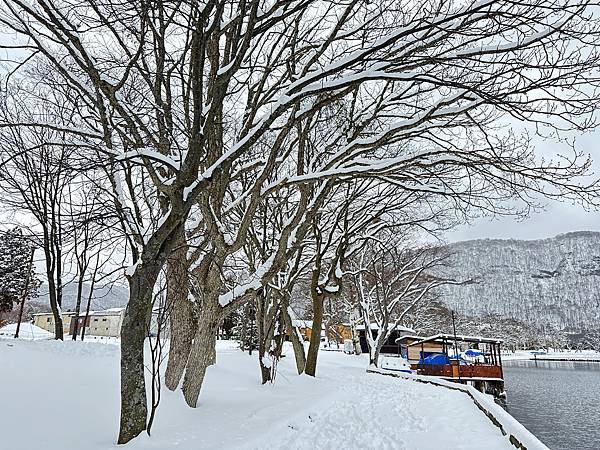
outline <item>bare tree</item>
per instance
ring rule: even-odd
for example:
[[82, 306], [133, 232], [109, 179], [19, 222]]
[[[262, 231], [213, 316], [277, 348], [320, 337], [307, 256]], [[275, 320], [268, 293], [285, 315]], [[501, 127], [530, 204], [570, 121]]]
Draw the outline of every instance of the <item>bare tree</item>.
[[48, 145], [48, 141], [65, 139], [64, 133], [62, 136], [50, 130], [42, 130], [39, 134], [18, 128], [10, 128], [8, 133], [2, 133], [2, 151], [6, 153], [18, 148], [19, 153], [13, 157], [0, 174], [0, 184], [3, 190], [0, 200], [5, 206], [32, 216], [41, 230], [38, 237], [39, 245], [43, 251], [50, 304], [53, 313], [56, 339], [63, 340], [62, 298], [67, 242], [70, 231], [65, 204], [68, 199], [68, 187], [75, 175], [70, 165], [70, 158], [74, 149], [67, 144], [60, 146]]
[[[195, 407], [214, 342], [213, 331], [222, 316], [268, 284], [296, 254], [321, 206], [326, 204], [336, 179], [375, 176], [406, 191], [434, 193], [452, 198], [463, 214], [476, 207], [493, 212], [511, 212], [500, 201], [519, 197], [526, 210], [535, 191], [551, 196], [568, 195], [584, 200], [594, 191], [571, 180], [586, 171], [587, 160], [540, 162], [526, 139], [497, 127], [498, 119], [509, 116], [555, 130], [588, 128], [596, 103], [598, 53], [594, 43], [599, 28], [591, 0], [479, 1], [322, 1], [299, 0], [228, 2], [129, 3], [91, 0], [3, 0], [0, 4], [0, 24], [14, 34], [16, 42], [7, 46], [14, 69], [9, 75], [31, 93], [12, 102], [51, 103], [40, 91], [66, 92], [65, 105], [77, 119], [77, 127], [54, 120], [16, 119], [0, 126], [56, 130], [97, 144], [83, 147], [103, 160], [121, 222], [128, 236], [133, 265], [127, 274], [131, 292], [122, 332], [120, 444], [128, 441], [146, 429], [147, 411], [143, 362], [145, 330], [150, 317], [154, 283], [185, 229], [188, 247], [198, 248], [191, 291], [199, 317], [195, 334], [181, 339], [191, 343], [189, 353], [177, 352], [185, 370], [183, 389], [187, 403]], [[292, 199], [285, 223], [265, 259], [253, 272], [246, 270], [244, 281], [230, 285], [221, 271], [237, 259], [266, 199], [283, 190]], [[194, 228], [188, 219], [194, 211], [203, 225]], [[40, 78], [31, 68], [47, 66]]]
[[357, 307], [361, 314], [365, 330], [365, 338], [370, 352], [370, 364], [377, 366], [381, 349], [392, 333], [406, 317], [435, 287], [445, 284], [456, 283], [455, 281], [437, 277], [432, 271], [443, 264], [448, 257], [440, 248], [430, 247], [413, 248], [406, 246], [399, 247], [399, 242], [388, 235], [384, 239], [371, 241], [354, 261], [355, 267], [351, 272], [357, 295]]
[[85, 334], [79, 327], [82, 305], [84, 298], [84, 285], [88, 289], [86, 313], [83, 323], [87, 323], [90, 305], [96, 285], [109, 277], [118, 269], [112, 268], [105, 273], [109, 265], [119, 268], [120, 264], [112, 258], [114, 254], [121, 252], [124, 239], [117, 224], [109, 202], [93, 180], [80, 176], [78, 180], [71, 182], [68, 188], [68, 196], [63, 202], [68, 209], [65, 215], [71, 233], [72, 239], [68, 250], [75, 264], [75, 271], [74, 278], [77, 288], [74, 316], [77, 320], [73, 323], [72, 339], [76, 340], [81, 331], [82, 341]]

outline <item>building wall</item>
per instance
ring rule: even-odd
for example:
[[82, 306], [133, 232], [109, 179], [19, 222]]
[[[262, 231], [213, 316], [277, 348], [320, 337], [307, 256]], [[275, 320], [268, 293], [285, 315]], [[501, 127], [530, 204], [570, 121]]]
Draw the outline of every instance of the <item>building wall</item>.
[[[338, 340], [340, 344], [346, 339], [352, 339], [351, 331], [349, 327], [341, 324], [335, 324], [331, 326], [332, 332], [331, 340]], [[312, 328], [306, 327], [299, 327], [300, 332], [304, 338], [305, 341], [309, 341], [311, 337], [312, 333]], [[325, 331], [323, 328], [322, 332], [322, 336], [324, 336]]]
[[[41, 314], [34, 316], [34, 325], [52, 333], [55, 331], [54, 326], [54, 317], [52, 313], [48, 313], [46, 314]], [[69, 332], [71, 322], [72, 314], [62, 313], [63, 325], [63, 332], [68, 334]]]
[[[110, 312], [112, 313], [98, 314], [90, 314], [85, 327], [85, 331], [86, 335], [114, 337], [120, 337], [124, 311]], [[54, 321], [52, 313], [35, 315], [34, 318], [34, 324], [52, 333], [54, 332]], [[73, 334], [74, 320], [72, 324], [73, 313], [63, 313], [63, 329], [65, 334]], [[151, 333], [156, 333], [157, 323], [157, 315], [153, 312], [151, 323]], [[78, 334], [81, 335], [81, 323], [78, 328]], [[168, 332], [163, 329], [162, 333]]]
[[441, 353], [443, 350], [443, 345], [440, 343], [428, 343], [424, 344], [422, 349], [420, 345], [408, 346], [408, 360], [412, 363], [418, 363], [420, 359], [421, 351], [428, 353]]
[[[388, 338], [384, 343], [380, 351], [381, 354], [398, 355], [400, 350], [400, 346], [396, 343], [396, 339], [402, 336], [403, 330], [392, 330]], [[362, 352], [365, 353], [369, 353], [369, 349], [364, 329], [359, 330], [359, 340]], [[371, 330], [372, 339], [376, 339], [378, 332], [377, 330]]]
[[121, 326], [122, 321], [121, 314], [116, 314], [114, 315], [98, 315], [90, 316], [89, 320], [89, 324], [85, 331], [87, 335], [116, 337], [120, 336]]
[[345, 339], [352, 339], [352, 334], [350, 328], [350, 327], [341, 324], [337, 324], [332, 326], [333, 332], [333, 338], [338, 339], [339, 343], [343, 343]]

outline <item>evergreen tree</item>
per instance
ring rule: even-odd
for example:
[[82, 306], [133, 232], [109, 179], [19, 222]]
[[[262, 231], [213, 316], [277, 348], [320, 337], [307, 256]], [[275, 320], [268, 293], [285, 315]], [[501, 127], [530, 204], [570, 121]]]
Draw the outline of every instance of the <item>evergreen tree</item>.
[[250, 351], [257, 348], [257, 340], [258, 332], [256, 322], [256, 314], [254, 302], [250, 302], [239, 308], [232, 316], [232, 320], [234, 324], [231, 330], [232, 337], [238, 342], [242, 351]]
[[[19, 227], [0, 234], [0, 312], [8, 312], [12, 310], [15, 303], [20, 302], [26, 288], [25, 299], [35, 296], [40, 283], [37, 278], [33, 267], [29, 267], [31, 252], [33, 248], [32, 244], [23, 234]], [[30, 272], [28, 281], [28, 271]]]

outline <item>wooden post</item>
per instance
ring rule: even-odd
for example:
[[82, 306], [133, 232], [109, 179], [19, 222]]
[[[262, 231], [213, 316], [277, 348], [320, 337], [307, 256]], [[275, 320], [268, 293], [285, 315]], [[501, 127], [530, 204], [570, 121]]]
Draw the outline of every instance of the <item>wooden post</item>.
[[499, 362], [501, 378], [503, 379], [503, 370], [501, 356], [501, 344], [498, 344], [498, 362]]
[[454, 338], [455, 358], [457, 362], [457, 366], [458, 368], [457, 370], [459, 383], [461, 381], [460, 366], [460, 361], [458, 358], [458, 349], [456, 332], [455, 321], [454, 311], [452, 310], [451, 312]]
[[21, 297], [21, 302], [16, 331], [14, 337], [15, 339], [19, 337], [20, 327], [25, 303], [27, 296], [29, 286], [30, 278], [31, 271], [32, 267], [35, 248], [32, 247], [28, 267], [25, 284]]

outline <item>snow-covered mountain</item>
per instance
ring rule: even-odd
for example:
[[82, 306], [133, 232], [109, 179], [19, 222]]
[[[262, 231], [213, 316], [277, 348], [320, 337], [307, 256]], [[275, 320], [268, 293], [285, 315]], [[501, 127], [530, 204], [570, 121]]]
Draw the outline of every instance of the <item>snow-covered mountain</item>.
[[[127, 287], [115, 283], [108, 285], [104, 285], [95, 287], [90, 308], [98, 310], [126, 306], [128, 298], [128, 292]], [[77, 293], [77, 285], [73, 282], [65, 285], [63, 289], [63, 310], [67, 311], [75, 309]], [[49, 301], [47, 287], [44, 283], [39, 290], [39, 296], [35, 301], [40, 304], [48, 307], [44, 309], [50, 310]], [[83, 287], [82, 304], [83, 309], [87, 302], [90, 287], [88, 283], [84, 283]]]
[[600, 232], [581, 231], [564, 234], [548, 239], [527, 241], [490, 239], [466, 241], [450, 244], [449, 249], [452, 254], [448, 273], [453, 279], [476, 279], [476, 283], [459, 286], [443, 287], [441, 300], [450, 307], [465, 314], [478, 315], [489, 313], [520, 320], [532, 324], [575, 329], [600, 327]]

